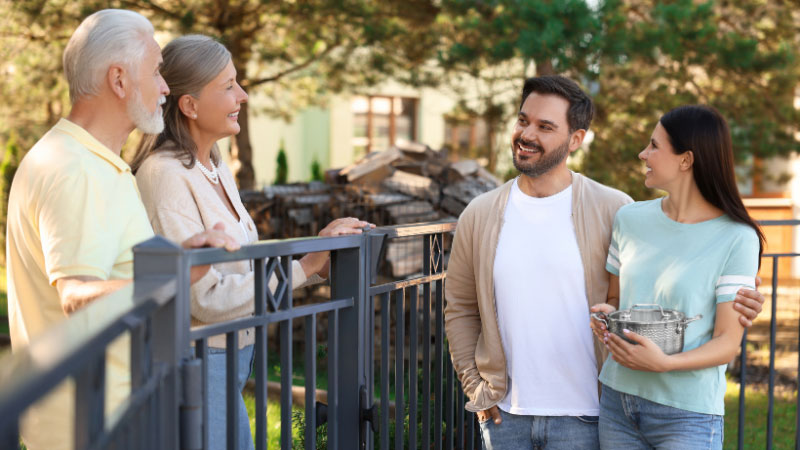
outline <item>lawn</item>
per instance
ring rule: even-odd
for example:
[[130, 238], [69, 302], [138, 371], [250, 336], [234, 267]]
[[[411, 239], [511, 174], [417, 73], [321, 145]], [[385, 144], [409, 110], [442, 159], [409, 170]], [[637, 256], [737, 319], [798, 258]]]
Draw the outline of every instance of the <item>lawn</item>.
[[[767, 393], [746, 389], [745, 426], [743, 448], [766, 448], [766, 432], [768, 405], [768, 398]], [[786, 449], [795, 448], [795, 437], [796, 405], [794, 397], [776, 395], [774, 406], [773, 449]], [[726, 417], [725, 415], [724, 449], [737, 449], [739, 384], [728, 381], [725, 399]]]
[[0, 266], [0, 334], [8, 335], [9, 333], [8, 323], [7, 319], [8, 315], [7, 306], [7, 295], [6, 274], [6, 270], [4, 266]]

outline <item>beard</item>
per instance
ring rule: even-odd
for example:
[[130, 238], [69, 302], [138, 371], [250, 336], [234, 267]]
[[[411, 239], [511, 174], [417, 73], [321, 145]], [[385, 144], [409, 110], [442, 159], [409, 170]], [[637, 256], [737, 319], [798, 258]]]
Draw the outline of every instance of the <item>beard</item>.
[[134, 92], [133, 98], [127, 103], [127, 111], [130, 118], [134, 123], [137, 129], [146, 134], [152, 134], [156, 135], [161, 133], [164, 128], [164, 120], [161, 106], [163, 97], [160, 96], [159, 105], [155, 111], [151, 113], [142, 100], [141, 92], [137, 86]]
[[[518, 139], [513, 142], [512, 153], [513, 164], [516, 170], [525, 175], [532, 178], [537, 178], [547, 173], [559, 165], [566, 159], [569, 154], [569, 139], [551, 151], [545, 152], [543, 146]], [[519, 150], [514, 154], [514, 148], [518, 149], [521, 142], [528, 148], [533, 148], [542, 153], [540, 157], [536, 162], [523, 161], [518, 158], [523, 151]]]

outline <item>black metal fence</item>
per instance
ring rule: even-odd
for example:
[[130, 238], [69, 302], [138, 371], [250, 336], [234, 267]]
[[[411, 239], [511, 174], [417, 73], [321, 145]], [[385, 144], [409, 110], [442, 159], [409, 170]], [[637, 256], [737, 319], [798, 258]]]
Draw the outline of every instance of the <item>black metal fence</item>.
[[[422, 446], [436, 449], [475, 448], [475, 415], [463, 412], [464, 399], [449, 363], [443, 327], [444, 237], [455, 229], [453, 222], [380, 228], [359, 236], [264, 241], [232, 253], [217, 249], [184, 250], [159, 237], [135, 247], [135, 285], [89, 306], [76, 314], [108, 318], [82, 329], [87, 320], [69, 320], [33, 343], [29, 350], [5, 358], [0, 369], [0, 429], [3, 449], [17, 447], [19, 419], [27, 408], [67, 378], [76, 380], [75, 448], [208, 448], [209, 402], [205, 401], [209, 338], [224, 334], [226, 345], [226, 431], [228, 448], [238, 448], [238, 395], [236, 386], [239, 330], [253, 329], [255, 337], [255, 448], [267, 449], [268, 340], [270, 324], [277, 324], [280, 382], [280, 447], [287, 450], [293, 447], [293, 353], [295, 324], [304, 324], [302, 375], [305, 392], [302, 439], [306, 448], [317, 448], [318, 427], [325, 424], [325, 444], [328, 449], [404, 448]], [[189, 278], [191, 266], [250, 259], [254, 264], [255, 315], [192, 329], [190, 321]], [[131, 334], [131, 398], [117, 412], [122, 418], [112, 423], [105, 420], [109, 412], [104, 410], [106, 351], [113, 340], [126, 332]], [[319, 251], [331, 251], [330, 300], [295, 306], [292, 294], [292, 260], [295, 255]], [[378, 272], [385, 242], [394, 239], [420, 239], [425, 250], [421, 273], [402, 280], [379, 283]], [[327, 321], [325, 341], [326, 405], [317, 401], [319, 320]], [[271, 290], [269, 279], [277, 281]]]
[[[75, 448], [208, 448], [209, 404], [205, 399], [209, 338], [224, 334], [227, 348], [226, 421], [227, 448], [238, 447], [236, 377], [240, 330], [252, 329], [255, 337], [255, 448], [268, 448], [267, 418], [268, 378], [280, 376], [280, 449], [291, 449], [298, 440], [292, 419], [300, 414], [303, 426], [299, 433], [305, 448], [354, 449], [480, 449], [480, 437], [475, 415], [464, 410], [465, 398], [450, 362], [443, 325], [446, 248], [454, 222], [380, 228], [360, 236], [264, 241], [232, 253], [216, 249], [184, 250], [158, 237], [135, 248], [135, 284], [75, 313], [93, 320], [69, 320], [33, 343], [28, 350], [0, 360], [0, 448], [16, 448], [19, 441], [18, 428], [23, 411], [66, 379], [76, 380]], [[248, 259], [254, 262], [255, 315], [194, 329], [190, 328], [189, 275], [191, 266]], [[331, 251], [330, 296], [324, 301], [301, 305], [293, 303], [290, 261], [295, 255], [317, 251]], [[130, 333], [131, 394], [112, 421], [104, 410], [106, 349], [116, 338]], [[422, 255], [421, 272], [401, 280], [387, 281], [378, 274], [389, 240], [421, 240]], [[778, 304], [778, 259], [800, 256], [796, 253], [766, 254], [773, 262], [771, 303], [769, 401], [766, 446], [772, 448], [774, 419], [776, 309]], [[747, 333], [742, 342], [739, 420], [739, 448], [743, 447], [747, 350]], [[304, 390], [303, 412], [292, 411], [293, 367], [302, 366], [300, 376]], [[798, 226], [800, 221], [775, 221], [764, 225]], [[325, 402], [319, 401], [317, 389], [326, 390]], [[294, 360], [296, 346], [302, 346], [302, 357]], [[279, 363], [269, 367], [270, 351]], [[272, 290], [268, 283], [273, 276], [278, 281]]]

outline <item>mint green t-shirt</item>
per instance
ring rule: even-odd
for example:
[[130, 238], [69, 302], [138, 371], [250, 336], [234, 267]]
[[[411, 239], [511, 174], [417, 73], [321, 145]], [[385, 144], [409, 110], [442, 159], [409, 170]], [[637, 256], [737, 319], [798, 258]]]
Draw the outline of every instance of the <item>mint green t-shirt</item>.
[[[684, 352], [699, 347], [712, 339], [715, 322], [716, 304], [732, 301], [740, 287], [753, 288], [758, 268], [759, 242], [757, 235], [751, 227], [731, 220], [727, 215], [699, 223], [685, 224], [671, 220], [662, 211], [660, 199], [624, 205], [616, 214], [606, 269], [620, 278], [620, 309], [626, 309], [636, 304], [656, 303], [667, 309], [679, 310], [691, 318], [702, 313], [703, 319], [689, 323], [684, 338]], [[724, 415], [725, 365], [698, 370], [657, 373], [632, 370], [618, 364], [609, 357], [606, 361], [599, 378], [602, 383], [620, 392], [638, 396], [657, 403], [699, 413]]]

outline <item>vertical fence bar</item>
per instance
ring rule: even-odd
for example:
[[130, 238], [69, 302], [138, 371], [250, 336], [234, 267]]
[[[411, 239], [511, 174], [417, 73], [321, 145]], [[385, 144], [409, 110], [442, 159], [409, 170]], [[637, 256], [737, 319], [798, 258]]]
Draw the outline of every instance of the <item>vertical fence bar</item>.
[[353, 307], [344, 309], [340, 312], [339, 345], [349, 350], [343, 354], [339, 365], [340, 375], [338, 390], [339, 401], [336, 406], [339, 410], [339, 432], [337, 436], [339, 447], [344, 450], [359, 449], [361, 445], [360, 394], [361, 389], [371, 377], [366, 373], [364, 345], [366, 331], [364, 318], [366, 297], [365, 293], [368, 283], [365, 249], [368, 234], [363, 234], [358, 248], [338, 250], [331, 255], [331, 298], [353, 298], [354, 302]]
[[418, 327], [418, 297], [419, 295], [418, 286], [413, 286], [409, 288], [410, 293], [409, 302], [409, 360], [408, 364], [409, 368], [409, 389], [408, 393], [409, 401], [409, 442], [408, 447], [411, 449], [417, 449], [417, 407], [418, 385], [417, 387], [418, 372], [417, 349], [419, 340]]
[[238, 362], [239, 356], [238, 341], [238, 331], [226, 333], [226, 427], [227, 445], [228, 449], [239, 449], [239, 417], [238, 398], [241, 394], [238, 389]]
[[446, 428], [445, 435], [445, 448], [448, 450], [453, 450], [454, 420], [454, 383], [453, 370], [449, 356], [449, 352], [445, 355], [446, 385], [445, 390], [444, 407], [446, 408], [445, 423]]
[[[465, 423], [465, 444], [464, 448], [467, 450], [475, 450], [475, 421], [473, 413], [467, 413]], [[463, 405], [460, 406], [463, 408]]]
[[195, 342], [195, 357], [201, 359], [202, 363], [201, 372], [202, 370], [202, 413], [202, 449], [208, 449], [209, 443], [209, 411], [207, 385], [208, 385], [208, 346], [207, 339], [203, 338]]
[[389, 345], [390, 341], [389, 337], [390, 321], [390, 300], [389, 293], [384, 293], [380, 295], [381, 303], [381, 374], [380, 378], [381, 406], [380, 420], [381, 418], [380, 435], [380, 450], [388, 450], [389, 446], [389, 422], [390, 418], [389, 409]]
[[19, 426], [17, 418], [11, 419], [7, 418], [3, 418], [3, 427], [0, 431], [3, 434], [0, 437], [0, 447], [10, 449], [19, 448]]
[[777, 321], [777, 301], [778, 267], [778, 257], [773, 255], [772, 280], [772, 295], [770, 333], [770, 349], [769, 372], [768, 403], [767, 438], [766, 450], [771, 450], [773, 442], [774, 412], [774, 404], [775, 352]]
[[280, 322], [280, 358], [281, 388], [280, 402], [281, 408], [281, 434], [280, 439], [281, 445], [281, 449], [290, 450], [292, 446], [292, 394], [293, 361], [292, 352], [293, 348], [292, 341], [292, 320], [288, 319]]
[[305, 317], [305, 404], [305, 446], [309, 449], [316, 449], [316, 390], [316, 380], [317, 376], [316, 357], [316, 327], [317, 323], [315, 313]]
[[431, 369], [430, 358], [431, 334], [431, 288], [430, 283], [423, 284], [423, 297], [422, 301], [423, 315], [422, 349], [423, 353], [422, 407], [422, 418], [421, 416], [422, 430], [421, 443], [423, 449], [430, 449], [430, 399], [431, 395], [430, 388]]
[[328, 450], [337, 450], [338, 446], [338, 411], [336, 407], [339, 401], [338, 393], [339, 375], [339, 343], [338, 339], [339, 333], [339, 310], [337, 309], [330, 312], [328, 318], [328, 349], [327, 356], [328, 378]]
[[433, 439], [436, 450], [442, 450], [442, 383], [444, 379], [443, 362], [444, 353], [443, 350], [444, 339], [443, 318], [443, 300], [442, 283], [440, 279], [435, 282], [435, 327], [434, 370], [434, 434]]
[[[796, 397], [796, 419], [795, 442], [795, 449], [800, 450], [800, 392]], [[797, 376], [798, 386], [800, 386], [800, 351], [798, 351], [798, 374]], [[798, 337], [798, 342], [800, 342], [800, 335]], [[800, 325], [798, 328], [800, 334]]]
[[745, 328], [743, 334], [741, 345], [740, 360], [740, 386], [739, 399], [738, 426], [737, 437], [738, 441], [737, 446], [738, 450], [743, 450], [745, 423], [745, 396], [747, 355], [747, 328]]
[[102, 433], [104, 426], [105, 380], [105, 352], [101, 352], [89, 361], [88, 365], [76, 375], [75, 380], [75, 448], [81, 449], [90, 447]]
[[455, 382], [455, 387], [457, 395], [455, 404], [456, 412], [456, 424], [455, 428], [456, 436], [455, 443], [457, 449], [464, 449], [464, 410], [463, 406], [464, 402], [464, 394], [460, 387], [460, 383]]
[[[256, 450], [266, 450], [268, 437], [267, 420], [267, 359], [268, 355], [267, 340], [267, 322], [263, 322], [255, 328], [255, 373], [256, 379], [255, 418], [256, 434], [255, 446]], [[267, 287], [265, 259], [259, 258], [254, 260], [254, 308], [256, 317], [264, 317], [267, 311], [266, 306], [266, 291]]]
[[404, 344], [405, 340], [404, 333], [405, 329], [404, 312], [404, 301], [405, 289], [395, 290], [395, 305], [396, 309], [395, 326], [395, 448], [398, 450], [403, 450], [404, 444], [404, 424], [405, 412], [404, 389]]

